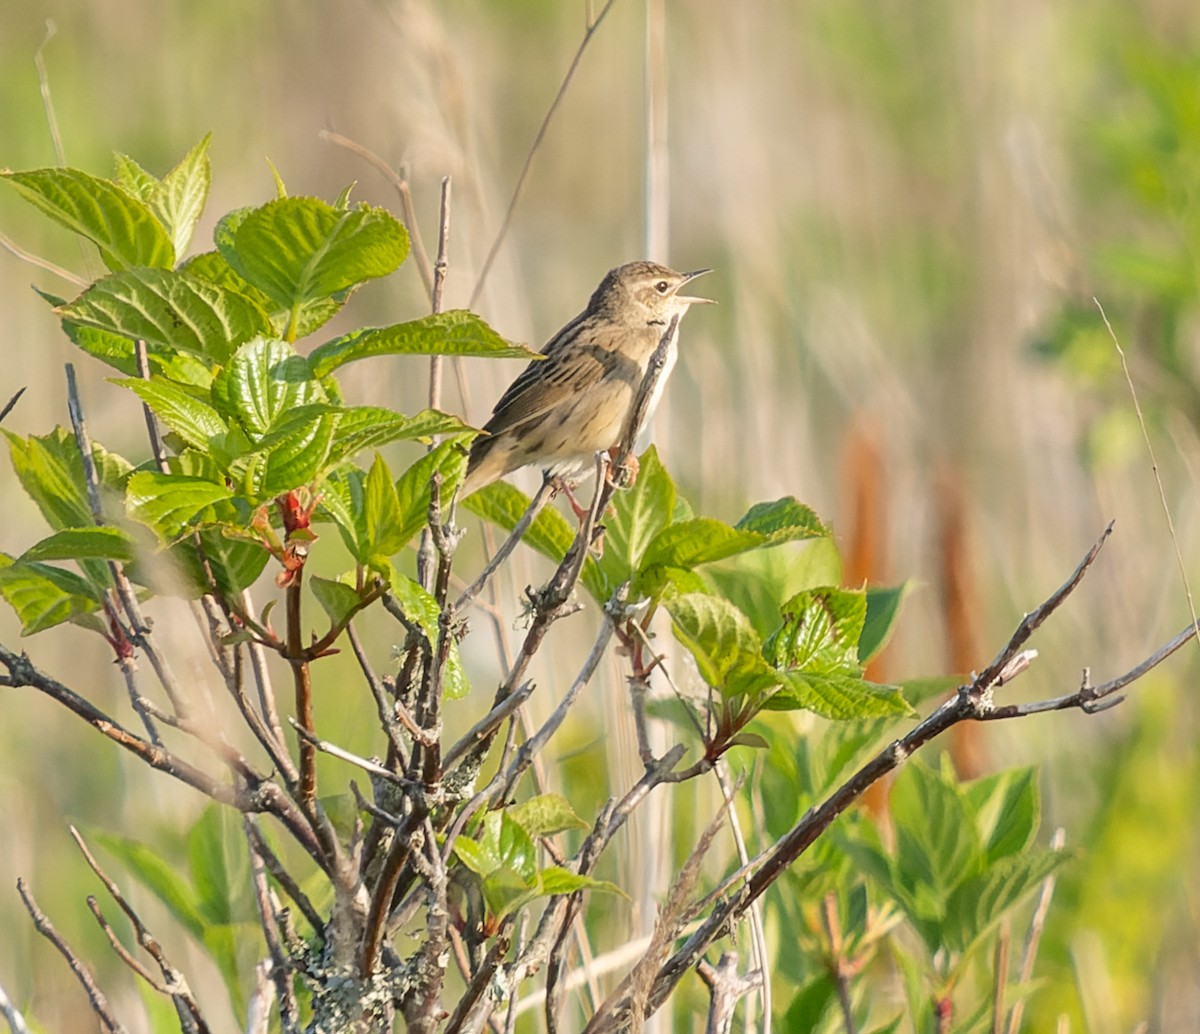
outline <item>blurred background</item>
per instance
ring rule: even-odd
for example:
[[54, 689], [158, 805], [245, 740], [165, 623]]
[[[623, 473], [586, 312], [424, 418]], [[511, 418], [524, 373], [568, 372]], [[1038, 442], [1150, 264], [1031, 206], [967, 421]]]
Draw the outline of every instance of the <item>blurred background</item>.
[[[1183, 578], [1200, 556], [1196, 477], [1200, 456], [1200, 7], [1191, 0], [1012, 0], [616, 1], [595, 32], [537, 153], [509, 230], [474, 307], [507, 337], [537, 346], [578, 311], [607, 268], [645, 254], [684, 269], [714, 267], [703, 288], [721, 304], [688, 315], [680, 361], [652, 433], [665, 463], [697, 510], [732, 521], [752, 502], [794, 493], [835, 525], [846, 583], [912, 584], [896, 637], [875, 676], [887, 680], [983, 668], [1021, 617], [1064, 579], [1111, 519], [1117, 531], [1081, 589], [1034, 643], [1042, 657], [1010, 692], [1026, 700], [1073, 691], [1086, 665], [1097, 683], [1135, 664], [1190, 620]], [[448, 305], [466, 307], [534, 137], [588, 26], [585, 3], [560, 0], [344, 0], [338, 3], [23, 0], [0, 9], [0, 167], [27, 169], [57, 162], [34, 61], [40, 51], [68, 164], [110, 176], [114, 149], [161, 175], [211, 129], [214, 188], [193, 248], [206, 250], [219, 215], [272, 197], [271, 160], [292, 193], [334, 198], [352, 180], [357, 198], [398, 210], [396, 194], [374, 168], [319, 135], [331, 129], [371, 149], [408, 176], [428, 247], [436, 244], [439, 180], [454, 180]], [[1200, 896], [1196, 660], [1189, 649], [1136, 686], [1125, 705], [1094, 718], [1068, 713], [969, 731], [955, 749], [967, 772], [1035, 762], [1042, 770], [1046, 829], [1061, 825], [1080, 854], [1064, 872], [1049, 920], [1029, 1029], [1046, 1030], [1065, 1012], [1075, 1031], [1193, 1031], [1200, 1027]], [[86, 1004], [61, 960], [32, 929], [12, 886], [24, 874], [53, 920], [98, 971], [133, 1030], [139, 989], [113, 958], [82, 902], [98, 888], [68, 840], [67, 822], [156, 842], [182, 839], [203, 802], [119, 757], [78, 721], [30, 691], [4, 690], [0, 751], [0, 985], [48, 1030], [92, 1030]], [[4, 427], [26, 435], [66, 422], [63, 362], [78, 363], [92, 436], [136, 462], [146, 457], [143, 425], [104, 367], [75, 352], [30, 284], [68, 295], [65, 282], [0, 250], [1, 396], [29, 388]], [[638, 764], [616, 661], [560, 751], [625, 783]], [[117, 711], [125, 694], [115, 668], [84, 632], [65, 627], [22, 643], [45, 668]], [[90, 277], [101, 265], [7, 189], [1, 190], [0, 232], [17, 245]], [[428, 308], [412, 262], [364, 289], [319, 341], [348, 327], [410, 319]], [[425, 404], [425, 364], [382, 361], [347, 369], [346, 397], [411, 412]], [[447, 382], [445, 405], [479, 424], [519, 364], [475, 362]], [[549, 710], [592, 639], [588, 614], [540, 660], [534, 715]], [[356, 690], [316, 714], [321, 733], [365, 754], [377, 749], [369, 698]], [[0, 550], [17, 554], [43, 534], [36, 511], [8, 472]], [[1093, 298], [1102, 305], [1127, 356], [1176, 530], [1173, 543], [1118, 352]], [[185, 610], [157, 616], [192, 679], [211, 680]], [[155, 930], [199, 988], [216, 979], [198, 949], [161, 918]], [[519, 588], [544, 571], [526, 556], [499, 587], [500, 626], [510, 639]], [[468, 641], [468, 660], [486, 688], [499, 665], [487, 628]], [[663, 831], [645, 823], [629, 835], [651, 849]], [[5, 611], [0, 634], [12, 646], [20, 629]]]

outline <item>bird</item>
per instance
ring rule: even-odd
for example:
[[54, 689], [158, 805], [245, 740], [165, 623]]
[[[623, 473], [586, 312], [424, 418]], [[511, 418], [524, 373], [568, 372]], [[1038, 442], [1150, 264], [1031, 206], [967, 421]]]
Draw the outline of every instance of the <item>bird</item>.
[[[607, 272], [582, 312], [556, 333], [541, 350], [542, 359], [532, 360], [499, 398], [481, 435], [473, 441], [460, 494], [464, 498], [522, 466], [540, 465], [548, 478], [558, 479], [569, 491], [573, 479], [592, 468], [596, 452], [618, 445], [651, 359], [675, 317], [682, 318], [690, 306], [714, 300], [680, 294], [682, 287], [711, 269], [678, 272], [655, 262], [643, 260], [623, 264]], [[676, 319], [666, 358], [637, 433], [648, 423], [677, 358], [678, 323]]]

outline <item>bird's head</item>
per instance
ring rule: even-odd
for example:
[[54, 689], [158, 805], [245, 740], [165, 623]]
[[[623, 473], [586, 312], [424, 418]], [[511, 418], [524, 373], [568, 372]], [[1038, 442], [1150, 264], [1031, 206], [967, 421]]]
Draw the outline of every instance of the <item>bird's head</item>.
[[593, 296], [589, 308], [594, 311], [600, 310], [631, 324], [666, 325], [674, 315], [682, 316], [691, 304], [712, 303], [712, 299], [688, 296], [679, 292], [692, 280], [712, 270], [704, 269], [681, 273], [659, 264], [647, 261], [636, 261], [615, 268], [607, 274]]

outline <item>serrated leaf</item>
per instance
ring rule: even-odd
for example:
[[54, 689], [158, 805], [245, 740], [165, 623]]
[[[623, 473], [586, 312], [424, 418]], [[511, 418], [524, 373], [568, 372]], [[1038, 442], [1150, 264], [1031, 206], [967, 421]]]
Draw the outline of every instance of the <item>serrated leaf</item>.
[[556, 793], [541, 794], [506, 809], [510, 817], [515, 821], [534, 839], [570, 829], [587, 829], [589, 825], [579, 817], [565, 797]]
[[912, 714], [912, 710], [897, 687], [868, 682], [860, 677], [834, 672], [788, 670], [775, 672], [782, 687], [763, 705], [769, 710], [783, 710], [806, 709], [830, 719], [840, 721]]
[[138, 471], [130, 477], [127, 488], [126, 507], [131, 518], [151, 528], [165, 545], [173, 543], [189, 531], [202, 525], [233, 519], [236, 513], [226, 504], [234, 493], [224, 485], [203, 478], [180, 474], [167, 474], [154, 471]]
[[[107, 364], [128, 377], [140, 376], [136, 353], [136, 342], [131, 338], [64, 320], [61, 325], [69, 339], [84, 352]], [[178, 384], [199, 388], [207, 392], [211, 384], [213, 375], [208, 365], [198, 357], [160, 344], [146, 342], [147, 361], [151, 374]]]
[[700, 675], [707, 683], [725, 694], [735, 694], [765, 691], [780, 680], [761, 657], [761, 642], [745, 615], [723, 598], [701, 593], [687, 593], [668, 597], [664, 604], [672, 619], [674, 635], [689, 651], [695, 659]]
[[78, 619], [99, 609], [101, 605], [101, 592], [80, 575], [43, 563], [19, 561], [0, 567], [0, 593], [13, 609], [22, 625], [22, 636], [31, 635], [66, 621]]
[[389, 557], [407, 545], [408, 537], [403, 537], [402, 517], [396, 489], [387, 466], [382, 457], [377, 454], [364, 483], [364, 512], [367, 554]]
[[189, 391], [162, 379], [126, 378], [112, 381], [133, 391], [169, 429], [177, 434], [188, 444], [202, 451], [211, 447], [213, 439], [226, 434], [229, 428], [216, 411]]
[[361, 597], [354, 587], [338, 581], [312, 576], [309, 580], [310, 589], [332, 624], [337, 626], [353, 614], [361, 601]]
[[329, 460], [330, 464], [348, 458], [365, 449], [378, 447], [396, 441], [416, 440], [427, 444], [437, 435], [472, 433], [474, 429], [453, 415], [427, 409], [411, 417], [384, 408], [369, 406], [336, 408], [337, 419]]
[[211, 168], [208, 151], [212, 135], [210, 132], [172, 169], [158, 182], [148, 198], [150, 208], [171, 236], [175, 256], [180, 257], [186, 252], [196, 224], [206, 204], [211, 183]]
[[24, 198], [56, 222], [95, 243], [105, 264], [110, 270], [117, 271], [135, 266], [147, 266], [168, 269], [174, 264], [175, 254], [168, 234], [146, 205], [107, 181], [72, 168], [48, 168], [21, 172], [0, 172], [0, 177], [8, 180]]
[[764, 657], [777, 668], [798, 670], [808, 673], [835, 673], [854, 676], [861, 675], [858, 648], [866, 613], [866, 599], [862, 591], [826, 587], [801, 591], [782, 605], [782, 625], [768, 640], [764, 648]]
[[[47, 435], [23, 437], [4, 430], [10, 446], [10, 455], [14, 471], [22, 485], [53, 529], [91, 527], [95, 522], [88, 498], [82, 462], [74, 435], [59, 426]], [[100, 487], [106, 491], [121, 491], [130, 466], [127, 461], [93, 442], [93, 455]]]
[[427, 522], [431, 491], [431, 477], [436, 472], [441, 475], [440, 499], [446, 507], [462, 478], [466, 464], [466, 451], [461, 438], [451, 437], [433, 449], [406, 470], [397, 480], [395, 484], [401, 515], [401, 523], [396, 537], [408, 543]]
[[531, 838], [519, 824], [503, 812], [491, 812], [485, 817], [478, 838], [458, 837], [455, 841], [454, 851], [467, 867], [481, 877], [487, 877], [503, 869], [508, 869], [519, 877], [526, 886], [531, 886], [536, 878], [536, 849]]
[[[223, 596], [235, 596], [258, 579], [270, 558], [269, 552], [260, 541], [227, 535], [221, 528], [201, 528], [198, 533], [204, 558], [203, 566], [197, 552], [197, 545], [189, 539], [178, 543], [156, 557], [149, 557], [126, 571], [135, 582], [149, 586], [155, 593], [194, 599], [210, 592], [209, 574], [215, 582], [218, 590]], [[160, 570], [160, 562], [164, 562], [167, 570]]]
[[[404, 613], [419, 625], [432, 646], [436, 645], [438, 635], [440, 611], [436, 599], [417, 583], [403, 576], [393, 576], [391, 580], [391, 591]], [[442, 675], [443, 696], [449, 700], [461, 699], [469, 693], [470, 685], [463, 668], [457, 642], [451, 637], [449, 653]]]
[[403, 323], [379, 328], [362, 328], [317, 347], [308, 357], [315, 376], [323, 377], [349, 362], [383, 355], [447, 355], [492, 358], [508, 358], [539, 359], [541, 355], [521, 345], [510, 342], [500, 336], [481, 318], [466, 310], [453, 310]]
[[72, 302], [56, 310], [65, 321], [196, 354], [214, 363], [224, 363], [236, 347], [256, 336], [271, 332], [266, 313], [250, 299], [186, 272], [137, 267], [118, 272], [99, 280]]
[[334, 522], [348, 550], [358, 563], [365, 564], [370, 555], [367, 545], [367, 536], [364, 517], [365, 507], [363, 502], [365, 474], [360, 470], [353, 469], [344, 471], [337, 471], [324, 481], [317, 516]]
[[305, 302], [327, 298], [366, 280], [387, 275], [399, 266], [408, 253], [408, 236], [402, 225], [386, 210], [363, 205], [342, 212], [316, 198], [280, 198], [248, 212], [241, 213], [233, 233], [217, 241], [223, 255], [240, 275], [270, 296], [280, 307], [292, 311]]
[[148, 204], [159, 183], [158, 179], [146, 170], [135, 160], [120, 152], [114, 154], [114, 164], [115, 168], [114, 181], [120, 189], [140, 202]]
[[312, 379], [306, 361], [286, 342], [271, 338], [257, 337], [240, 346], [213, 384], [212, 397], [214, 405], [224, 416], [237, 420], [252, 440], [257, 442], [294, 409], [308, 404], [326, 402], [326, 395], [319, 383]]
[[784, 542], [830, 536], [830, 531], [813, 510], [789, 496], [772, 502], [765, 502], [754, 505], [747, 512], [734, 526], [736, 530], [752, 532], [764, 537], [763, 546], [780, 544]]
[[638, 477], [633, 485], [614, 494], [609, 512], [601, 519], [605, 529], [604, 550], [597, 563], [606, 580], [606, 586], [615, 587], [628, 579], [641, 566], [644, 555], [655, 536], [671, 523], [675, 511], [676, 493], [674, 483], [660, 461], [655, 447], [651, 446], [640, 456]]
[[72, 560], [89, 558], [127, 562], [134, 558], [135, 548], [133, 541], [128, 534], [114, 527], [93, 526], [60, 530], [26, 550], [18, 560], [24, 562], [58, 560]]
[[526, 880], [518, 873], [506, 867], [495, 870], [482, 880], [482, 890], [488, 912], [498, 920], [503, 918], [539, 897], [539, 889], [535, 880]]
[[647, 571], [657, 567], [671, 567], [687, 569], [730, 557], [765, 544], [765, 537], [754, 532], [739, 531], [714, 518], [700, 517], [675, 523], [663, 529], [650, 543], [642, 559], [641, 570]]

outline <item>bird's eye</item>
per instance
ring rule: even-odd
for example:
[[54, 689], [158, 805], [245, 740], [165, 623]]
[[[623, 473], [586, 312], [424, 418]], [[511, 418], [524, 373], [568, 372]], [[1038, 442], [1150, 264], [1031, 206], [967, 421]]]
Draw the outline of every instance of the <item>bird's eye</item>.
[[666, 280], [659, 280], [654, 286], [656, 291], [661, 294], [666, 294], [670, 285]]

